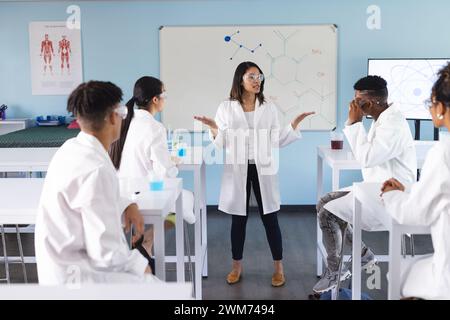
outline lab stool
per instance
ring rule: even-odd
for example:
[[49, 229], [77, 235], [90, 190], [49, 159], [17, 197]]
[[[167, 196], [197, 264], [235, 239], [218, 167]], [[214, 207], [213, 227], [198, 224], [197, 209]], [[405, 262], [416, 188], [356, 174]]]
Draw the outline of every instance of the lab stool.
[[[341, 246], [340, 255], [339, 267], [338, 272], [338, 280], [336, 288], [332, 289], [332, 300], [337, 300], [340, 298], [339, 297], [338, 293], [340, 289], [340, 277], [342, 269], [344, 253], [345, 239], [345, 235], [348, 225], [348, 223], [346, 223], [342, 230], [343, 237]], [[401, 253], [405, 259], [406, 257], [406, 239], [409, 235], [410, 239], [410, 243], [411, 255], [413, 257], [415, 256], [414, 241], [414, 235], [412, 234], [403, 234], [401, 240]]]
[[25, 263], [21, 238], [20, 232], [19, 225], [15, 225], [17, 238], [17, 241], [20, 257], [19, 261], [12, 261], [10, 262], [7, 254], [6, 241], [4, 226], [5, 225], [0, 225], [2, 240], [3, 251], [5, 270], [5, 278], [1, 278], [0, 281], [6, 281], [9, 285], [10, 283], [9, 263], [20, 263], [22, 264], [22, 268], [24, 280], [25, 283], [28, 283]]
[[[193, 285], [193, 297], [196, 297], [196, 286], [194, 285], [195, 281], [193, 271], [193, 263], [191, 257], [190, 239], [189, 236], [188, 225], [185, 223], [184, 222], [185, 243], [187, 253], [188, 257], [188, 267], [190, 280]], [[196, 265], [197, 269], [199, 267], [199, 263], [197, 263]]]
[[[186, 253], [188, 258], [188, 268], [190, 280], [193, 284], [194, 283], [193, 264], [191, 254], [190, 240], [188, 224], [183, 221], [184, 231], [184, 237]], [[131, 248], [132, 248], [132, 244], [133, 226], [130, 231], [128, 240], [130, 247]], [[196, 289], [194, 285], [193, 288], [193, 295], [194, 297], [196, 293], [195, 291]], [[154, 232], [156, 231], [154, 228]]]

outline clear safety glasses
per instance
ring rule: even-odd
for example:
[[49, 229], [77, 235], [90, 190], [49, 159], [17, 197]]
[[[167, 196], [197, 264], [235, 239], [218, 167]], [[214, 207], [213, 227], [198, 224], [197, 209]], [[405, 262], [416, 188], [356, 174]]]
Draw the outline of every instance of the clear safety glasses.
[[162, 99], [167, 99], [168, 97], [168, 95], [166, 91], [162, 92], [160, 95], [159, 93], [159, 98]]
[[127, 106], [122, 105], [114, 109], [114, 111], [121, 119], [125, 120], [127, 116], [128, 112], [128, 110]]
[[250, 80], [256, 82], [258, 81], [261, 82], [264, 80], [264, 75], [262, 74], [256, 74], [251, 73], [243, 75], [244, 79]]

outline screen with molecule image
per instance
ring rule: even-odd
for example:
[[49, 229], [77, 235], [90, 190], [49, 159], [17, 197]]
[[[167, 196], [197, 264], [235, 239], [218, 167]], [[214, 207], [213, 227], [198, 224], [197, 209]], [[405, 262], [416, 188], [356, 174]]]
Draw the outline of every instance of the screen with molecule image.
[[437, 72], [450, 61], [450, 59], [369, 59], [368, 66], [368, 74], [381, 76], [388, 82], [389, 101], [402, 111], [407, 119], [430, 120], [431, 116], [425, 105], [425, 101], [430, 98], [432, 85], [437, 80]]

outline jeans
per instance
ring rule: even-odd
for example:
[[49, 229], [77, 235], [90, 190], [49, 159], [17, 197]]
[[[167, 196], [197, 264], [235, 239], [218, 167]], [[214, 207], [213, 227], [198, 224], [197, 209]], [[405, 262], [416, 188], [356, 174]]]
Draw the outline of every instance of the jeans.
[[[319, 225], [323, 234], [323, 243], [327, 253], [327, 264], [330, 271], [337, 272], [339, 269], [340, 256], [343, 238], [343, 232], [345, 227], [347, 226], [345, 234], [346, 243], [350, 246], [352, 245], [352, 229], [350, 224], [338, 217], [324, 208], [327, 203], [331, 201], [342, 197], [348, 194], [350, 192], [338, 191], [336, 192], [331, 192], [322, 197], [316, 207], [317, 211]], [[363, 242], [362, 245], [362, 252], [364, 252], [367, 247]]]

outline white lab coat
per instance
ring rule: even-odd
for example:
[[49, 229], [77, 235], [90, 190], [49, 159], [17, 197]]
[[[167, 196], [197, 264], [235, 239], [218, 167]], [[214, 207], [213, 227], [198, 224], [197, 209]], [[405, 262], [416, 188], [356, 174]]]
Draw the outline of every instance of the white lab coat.
[[[142, 181], [142, 179], [148, 179], [149, 175], [153, 174], [162, 178], [175, 178], [178, 174], [178, 170], [175, 163], [172, 161], [167, 142], [166, 130], [162, 123], [156, 120], [151, 113], [145, 110], [137, 109], [130, 124], [123, 150], [121, 162], [118, 174], [121, 180], [137, 181]], [[191, 224], [195, 222], [195, 216], [193, 212], [194, 199], [193, 193], [187, 190], [183, 190], [182, 194], [183, 200], [183, 216], [186, 221]]]
[[[238, 101], [225, 101], [219, 105], [215, 118], [218, 128], [218, 133], [214, 140], [210, 131], [210, 137], [217, 148], [225, 148], [226, 157], [222, 179], [219, 204], [219, 210], [230, 214], [246, 216], [246, 190], [248, 159], [247, 147], [246, 143], [249, 132], [249, 127], [242, 107]], [[257, 99], [255, 108], [254, 123], [254, 153], [261, 193], [264, 215], [280, 210], [280, 200], [278, 178], [278, 148], [289, 144], [301, 137], [299, 130], [294, 130], [290, 124], [281, 129], [279, 124], [277, 110], [274, 104], [267, 102], [260, 106]]]
[[[362, 173], [364, 182], [383, 182], [395, 176], [403, 184], [410, 185], [416, 181], [417, 171], [417, 164], [416, 153], [413, 138], [407, 121], [398, 109], [393, 105], [380, 114], [379, 118], [373, 122], [369, 131], [368, 135], [361, 121], [352, 125], [347, 125], [343, 130], [353, 153], [355, 157], [360, 163], [362, 167]], [[352, 223], [353, 211], [353, 194], [351, 192], [344, 197], [331, 201], [324, 206], [324, 208], [347, 222]], [[362, 217], [362, 228], [369, 231], [383, 230], [383, 227], [375, 215], [363, 212]], [[341, 190], [352, 191], [352, 187], [348, 187]]]
[[434, 254], [413, 260], [411, 264], [404, 266], [402, 292], [403, 296], [413, 296], [428, 299], [450, 299], [450, 137], [443, 135], [438, 143], [430, 149], [421, 172], [420, 180], [412, 186], [410, 192], [393, 191], [384, 193], [382, 197], [387, 210], [398, 223], [412, 225], [430, 226], [434, 250]]
[[42, 193], [38, 210], [35, 234], [35, 248], [39, 283], [45, 285], [116, 282], [139, 282], [154, 278], [143, 274], [149, 262], [136, 250], [129, 250], [122, 227], [121, 216], [130, 201], [120, 197], [116, 171], [107, 152], [96, 137], [80, 132], [77, 137], [69, 140], [57, 151], [49, 166]]

